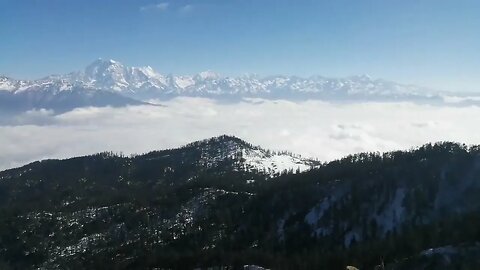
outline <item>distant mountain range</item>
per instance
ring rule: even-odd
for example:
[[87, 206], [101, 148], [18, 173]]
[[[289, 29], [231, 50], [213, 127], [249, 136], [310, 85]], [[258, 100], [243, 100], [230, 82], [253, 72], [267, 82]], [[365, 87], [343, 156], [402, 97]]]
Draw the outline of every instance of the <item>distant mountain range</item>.
[[61, 160], [47, 160], [0, 172], [0, 269], [105, 269], [190, 269], [264, 269], [244, 267], [253, 264], [272, 269], [344, 269], [348, 264], [364, 269], [409, 270], [445, 269], [480, 269], [480, 180], [480, 147], [448, 143], [428, 144], [409, 152], [367, 153], [352, 155], [327, 164], [286, 153], [275, 153], [250, 144], [236, 137], [221, 136], [192, 143], [180, 148], [157, 151], [129, 157], [107, 153]]
[[251, 75], [236, 77], [223, 77], [211, 71], [202, 72], [192, 76], [184, 76], [164, 75], [157, 72], [150, 67], [128, 67], [116, 61], [97, 59], [82, 71], [61, 75], [53, 75], [37, 80], [30, 81], [13, 79], [0, 75], [0, 109], [14, 111], [45, 108], [61, 112], [70, 110], [77, 107], [96, 106], [120, 106], [146, 104], [147, 100], [155, 99], [163, 100], [180, 96], [197, 97], [204, 97], [225, 100], [239, 100], [243, 98], [284, 99], [293, 100], [318, 99], [329, 101], [408, 101], [434, 103], [453, 102], [457, 104], [469, 104], [478, 102], [477, 98], [472, 99], [465, 97], [449, 99], [446, 95], [425, 88], [377, 79], [373, 79], [366, 75], [341, 78], [328, 78], [320, 76], [316, 76], [305, 78], [294, 76], [272, 76], [262, 77]]

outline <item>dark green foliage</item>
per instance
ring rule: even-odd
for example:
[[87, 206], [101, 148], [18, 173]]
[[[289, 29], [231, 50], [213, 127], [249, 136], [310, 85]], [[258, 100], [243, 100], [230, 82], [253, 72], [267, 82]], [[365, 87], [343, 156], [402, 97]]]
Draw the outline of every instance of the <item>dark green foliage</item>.
[[[233, 145], [249, 148], [254, 147], [236, 138], [225, 136], [208, 141], [194, 143], [182, 148], [154, 152], [132, 158], [106, 153], [60, 161], [54, 160], [43, 161], [0, 173], [0, 269], [58, 268], [63, 269], [132, 269], [172, 268], [176, 270], [210, 266], [230, 266], [239, 268], [246, 264], [255, 264], [276, 269], [345, 269], [345, 265], [354, 265], [362, 269], [371, 269], [383, 260], [397, 269], [428, 259], [423, 257], [400, 264], [391, 264], [404, 258], [415, 256], [429, 248], [480, 241], [480, 202], [477, 198], [480, 190], [480, 149], [452, 143], [429, 144], [413, 151], [379, 154], [363, 153], [325, 164], [316, 169], [298, 174], [287, 173], [270, 180], [263, 172], [243, 170], [236, 161], [239, 157], [226, 155], [225, 149]], [[467, 255], [460, 255], [453, 268], [443, 265], [444, 269], [478, 269], [479, 263], [464, 256], [476, 253], [469, 248]], [[431, 267], [437, 260], [424, 263]], [[395, 200], [403, 210], [395, 209]], [[255, 179], [255, 183], [246, 184], [248, 179]], [[316, 218], [309, 219], [315, 212]]]

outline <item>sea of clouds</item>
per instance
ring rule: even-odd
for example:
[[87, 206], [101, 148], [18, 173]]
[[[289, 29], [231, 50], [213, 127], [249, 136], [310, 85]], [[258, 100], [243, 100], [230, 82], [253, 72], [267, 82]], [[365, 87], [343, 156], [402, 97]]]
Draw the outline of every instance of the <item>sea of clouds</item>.
[[421, 105], [410, 103], [361, 103], [335, 104], [318, 101], [307, 101], [301, 102], [261, 100], [247, 100], [236, 103], [224, 103], [202, 98], [178, 98], [160, 103], [164, 106], [134, 106], [122, 108], [85, 108], [58, 115], [46, 110], [30, 111], [23, 114], [2, 119], [0, 123], [0, 170], [22, 165], [32, 161], [49, 158], [64, 158], [106, 151], [121, 152], [125, 154], [141, 153], [168, 148], [178, 147], [190, 142], [224, 134], [235, 135], [253, 144], [274, 150], [286, 150], [327, 161], [357, 152], [401, 150], [419, 146], [428, 142], [445, 141], [454, 141], [469, 144], [480, 144], [480, 127], [477, 123], [480, 116], [480, 106], [465, 107]]

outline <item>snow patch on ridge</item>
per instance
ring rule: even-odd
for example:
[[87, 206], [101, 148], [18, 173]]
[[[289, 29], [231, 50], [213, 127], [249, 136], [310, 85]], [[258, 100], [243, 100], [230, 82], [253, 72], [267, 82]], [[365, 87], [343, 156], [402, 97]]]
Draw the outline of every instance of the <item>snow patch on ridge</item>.
[[244, 164], [247, 169], [253, 169], [259, 171], [263, 171], [270, 175], [279, 174], [285, 171], [289, 171], [290, 170], [302, 172], [310, 169], [312, 167], [306, 163], [304, 159], [292, 155], [284, 154], [268, 154], [262, 149], [253, 150], [249, 149], [243, 149], [242, 152], [242, 157], [245, 159]]

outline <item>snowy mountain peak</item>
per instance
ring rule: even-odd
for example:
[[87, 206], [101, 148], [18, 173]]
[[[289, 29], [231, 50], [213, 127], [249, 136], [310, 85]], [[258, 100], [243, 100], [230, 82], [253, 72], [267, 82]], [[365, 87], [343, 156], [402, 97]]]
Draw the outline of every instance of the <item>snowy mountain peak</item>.
[[106, 65], [121, 64], [121, 63], [115, 60], [111, 59], [108, 59], [98, 58], [89, 65]]
[[129, 69], [130, 71], [129, 73], [133, 76], [139, 75], [144, 77], [142, 78], [135, 78], [138, 79], [149, 80], [163, 78], [163, 76], [156, 72], [153, 68], [149, 66], [144, 66], [146, 67], [134, 67]]
[[142, 67], [138, 68], [138, 69], [147, 74], [156, 75], [157, 75], [157, 74], [154, 69], [150, 66], [144, 66], [146, 67]]
[[[437, 92], [419, 87], [391, 82], [379, 79], [373, 79], [367, 75], [353, 76], [342, 78], [331, 78], [319, 76], [304, 77], [281, 75], [263, 77], [258, 75], [248, 75], [236, 77], [224, 77], [210, 70], [199, 73], [193, 76], [185, 75], [163, 75], [155, 71], [151, 66], [137, 67], [130, 67], [111, 59], [105, 60], [100, 58], [92, 62], [83, 71], [75, 72], [64, 75], [52, 75], [40, 80], [28, 81], [13, 80], [2, 76], [0, 82], [0, 89], [15, 93], [22, 91], [34, 90], [39, 93], [43, 90], [53, 94], [59, 93], [64, 90], [73, 88], [95, 90], [103, 92], [114, 92], [125, 97], [137, 100], [163, 99], [181, 96], [210, 98], [230, 100], [239, 100], [243, 98], [286, 99], [318, 99], [330, 101], [346, 100], [387, 101], [404, 101], [443, 102], [443, 96]], [[55, 85], [59, 87], [58, 91], [54, 91]]]
[[93, 77], [98, 76], [102, 76], [100, 75], [106, 76], [109, 74], [119, 73], [123, 73], [125, 68], [122, 63], [112, 60], [106, 60], [98, 59], [86, 67], [85, 72], [86, 75]]
[[0, 76], [0, 82], [16, 82], [16, 80], [7, 76], [1, 75]]
[[6, 91], [10, 91], [15, 90], [16, 87], [18, 83], [17, 81], [11, 78], [4, 76], [0, 76], [0, 91], [2, 90]]
[[117, 91], [128, 88], [129, 84], [125, 77], [128, 72], [126, 67], [119, 62], [112, 60], [108, 60], [98, 59], [86, 67], [83, 73], [77, 73], [75, 77], [76, 77], [77, 81], [80, 81], [98, 88], [107, 89], [111, 89]]
[[198, 73], [197, 76], [198, 78], [204, 80], [210, 80], [219, 79], [220, 77], [220, 75], [219, 74], [214, 72], [210, 70], [209, 70]]

